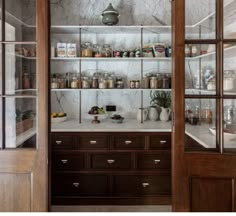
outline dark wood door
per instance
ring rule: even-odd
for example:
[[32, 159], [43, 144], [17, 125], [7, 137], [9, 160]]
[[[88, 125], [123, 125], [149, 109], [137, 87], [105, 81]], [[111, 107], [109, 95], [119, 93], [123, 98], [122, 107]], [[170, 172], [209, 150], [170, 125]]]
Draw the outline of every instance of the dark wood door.
[[[236, 53], [234, 50], [236, 43], [236, 38], [232, 30], [232, 26], [236, 21], [236, 17], [232, 15], [229, 21], [229, 16], [236, 9], [236, 5], [235, 1], [226, 1], [220, 0], [210, 1], [172, 0], [173, 42], [173, 72], [174, 78], [172, 83], [173, 89], [173, 101], [172, 108], [173, 112], [172, 157], [172, 196], [173, 211], [197, 211], [206, 212], [211, 211], [218, 212], [227, 211], [225, 212], [235, 211], [236, 201], [235, 182], [236, 176], [235, 133], [233, 128], [235, 125], [234, 114], [236, 98], [236, 92], [234, 87], [230, 86], [232, 83], [228, 82], [231, 72], [226, 71], [236, 69], [235, 61]], [[207, 73], [212, 77], [208, 80], [206, 79]], [[195, 16], [197, 10], [200, 17]]]

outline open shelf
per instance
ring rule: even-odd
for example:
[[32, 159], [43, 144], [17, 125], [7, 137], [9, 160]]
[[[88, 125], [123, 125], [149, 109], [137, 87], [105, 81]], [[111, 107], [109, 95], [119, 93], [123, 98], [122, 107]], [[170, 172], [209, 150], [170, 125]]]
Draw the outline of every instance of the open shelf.
[[158, 91], [171, 91], [171, 89], [140, 89], [142, 88], [136, 89], [125, 88], [121, 89], [116, 88], [114, 89], [95, 89], [89, 88], [91, 89], [51, 89], [52, 92], [70, 92], [83, 91], [81, 92], [86, 91], [84, 92], [93, 91], [132, 91], [130, 92], [137, 91], [149, 91], [147, 90], [151, 91], [149, 90]]
[[89, 57], [91, 58], [81, 57], [74, 57], [70, 58], [66, 57], [52, 57], [51, 60], [54, 61], [76, 61], [80, 60], [87, 61], [137, 61], [141, 60], [148, 61], [170, 61], [171, 59], [171, 57], [164, 57], [150, 58], [146, 57], [128, 58], [121, 58], [123, 57], [117, 58], [113, 57], [109, 58], [101, 57], [102, 58]]

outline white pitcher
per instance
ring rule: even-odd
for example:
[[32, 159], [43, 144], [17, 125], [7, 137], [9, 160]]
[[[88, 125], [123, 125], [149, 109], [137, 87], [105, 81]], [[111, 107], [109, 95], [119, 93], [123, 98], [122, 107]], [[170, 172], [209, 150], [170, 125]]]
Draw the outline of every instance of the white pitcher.
[[149, 115], [148, 113], [149, 120], [154, 121], [158, 120], [159, 115], [158, 114], [157, 107], [155, 106], [150, 106], [149, 109]]
[[161, 107], [160, 120], [163, 121], [168, 121], [170, 116], [171, 110], [172, 109], [168, 108]]
[[141, 122], [141, 117], [143, 112], [143, 121], [147, 120], [148, 112], [147, 108], [139, 108], [137, 114], [137, 120]]

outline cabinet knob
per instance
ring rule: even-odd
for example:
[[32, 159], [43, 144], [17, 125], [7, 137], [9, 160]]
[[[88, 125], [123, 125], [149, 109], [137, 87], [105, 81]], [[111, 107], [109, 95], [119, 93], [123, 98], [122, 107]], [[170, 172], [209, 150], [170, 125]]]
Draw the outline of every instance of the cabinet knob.
[[57, 139], [56, 144], [60, 145], [62, 142], [63, 141], [58, 140]]
[[131, 144], [133, 142], [129, 140], [126, 140], [125, 143], [127, 145]]
[[108, 159], [110, 160], [107, 160], [108, 165], [109, 164], [112, 164], [116, 161], [112, 159]]
[[161, 139], [160, 144], [166, 144], [168, 142], [166, 140], [162, 140]]
[[96, 140], [92, 140], [91, 139], [90, 144], [97, 144], [97, 141]]
[[74, 185], [73, 186], [77, 188], [78, 188], [80, 184], [77, 182], [72, 184]]
[[143, 184], [142, 182], [142, 186], [145, 188], [149, 186], [149, 183], [144, 182]]
[[61, 163], [65, 164], [69, 161], [64, 159], [60, 161], [63, 162]]
[[161, 162], [162, 161], [158, 159], [154, 159], [154, 163], [157, 164]]

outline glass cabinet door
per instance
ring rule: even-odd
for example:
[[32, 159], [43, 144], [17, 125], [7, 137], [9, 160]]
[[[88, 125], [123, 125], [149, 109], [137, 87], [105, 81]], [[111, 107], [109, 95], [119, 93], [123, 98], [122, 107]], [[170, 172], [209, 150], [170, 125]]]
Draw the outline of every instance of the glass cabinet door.
[[36, 0], [27, 1], [29, 0], [2, 0], [2, 17], [1, 21], [2, 25], [1, 56], [2, 65], [1, 78], [1, 89], [0, 91], [1, 99], [0, 103], [1, 107], [1, 134], [0, 139], [2, 139], [1, 144], [1, 148], [36, 148], [37, 102], [37, 90], [36, 81], [37, 77], [36, 68]]
[[[185, 104], [185, 151], [213, 151], [217, 152], [232, 151], [236, 148], [236, 105], [235, 101], [236, 95], [236, 60], [236, 17], [235, 13], [236, 5], [236, 0], [208, 0], [201, 3], [191, 0], [186, 0], [185, 11]], [[190, 8], [195, 4], [194, 11]], [[222, 20], [224, 24], [223, 29], [221, 24]]]

